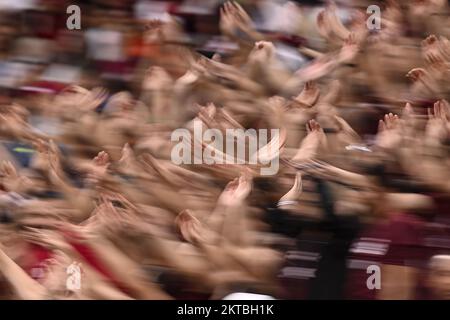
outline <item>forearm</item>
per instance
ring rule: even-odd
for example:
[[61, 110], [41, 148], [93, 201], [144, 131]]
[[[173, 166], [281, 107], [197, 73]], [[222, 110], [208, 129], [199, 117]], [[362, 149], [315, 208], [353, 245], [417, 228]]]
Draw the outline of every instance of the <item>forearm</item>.
[[[167, 299], [171, 298], [156, 285], [152, 283], [150, 283], [138, 265], [127, 256], [108, 241], [102, 238], [91, 242], [91, 245], [93, 249], [97, 254], [101, 261], [105, 264], [118, 280], [124, 284], [138, 299]], [[128, 270], [124, 274], [123, 270]]]
[[18, 297], [22, 299], [29, 300], [38, 300], [47, 299], [50, 297], [48, 292], [46, 288], [41, 285], [33, 279], [19, 266], [11, 259], [0, 249], [0, 271], [11, 285]]

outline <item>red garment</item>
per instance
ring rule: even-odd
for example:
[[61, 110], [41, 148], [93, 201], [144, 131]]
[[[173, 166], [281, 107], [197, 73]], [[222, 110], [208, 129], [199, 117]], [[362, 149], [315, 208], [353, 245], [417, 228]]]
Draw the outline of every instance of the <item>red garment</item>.
[[116, 287], [126, 294], [130, 295], [130, 290], [115, 277], [113, 273], [108, 270], [108, 269], [101, 260], [97, 258], [95, 251], [87, 245], [81, 242], [82, 238], [81, 236], [72, 231], [64, 230], [62, 232], [64, 236], [67, 241], [89, 264], [92, 267], [104, 276], [113, 283]]
[[32, 243], [28, 243], [27, 245], [29, 249], [29, 254], [25, 263], [20, 266], [34, 279], [39, 281], [45, 277], [46, 268], [47, 260], [53, 257], [52, 251], [42, 246]]
[[[424, 235], [425, 222], [413, 214], [398, 213], [392, 215], [389, 219], [368, 227], [353, 244], [350, 250], [347, 266], [349, 270], [348, 272], [346, 288], [346, 296], [350, 299], [376, 299], [377, 289], [370, 290], [367, 286], [367, 280], [372, 273], [367, 273], [367, 267], [371, 265], [376, 265], [381, 268], [382, 264], [387, 264], [401, 266], [411, 266], [418, 267], [426, 258], [426, 254], [424, 244]], [[383, 276], [383, 270], [381, 269], [381, 278]]]

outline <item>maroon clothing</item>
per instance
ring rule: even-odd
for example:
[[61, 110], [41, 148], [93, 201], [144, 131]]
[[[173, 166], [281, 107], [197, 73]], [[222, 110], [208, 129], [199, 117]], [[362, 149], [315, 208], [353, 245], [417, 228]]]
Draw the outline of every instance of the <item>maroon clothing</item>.
[[414, 215], [402, 213], [396, 213], [386, 220], [369, 226], [362, 232], [360, 237], [355, 241], [350, 249], [347, 266], [349, 270], [347, 278], [346, 293], [347, 298], [352, 299], [376, 299], [377, 292], [376, 288], [371, 290], [367, 287], [367, 280], [373, 273], [367, 273], [367, 267], [371, 265], [376, 265], [380, 267], [381, 271], [381, 279], [383, 276], [382, 264], [387, 264], [401, 266], [409, 266], [418, 267], [424, 259], [424, 221]]

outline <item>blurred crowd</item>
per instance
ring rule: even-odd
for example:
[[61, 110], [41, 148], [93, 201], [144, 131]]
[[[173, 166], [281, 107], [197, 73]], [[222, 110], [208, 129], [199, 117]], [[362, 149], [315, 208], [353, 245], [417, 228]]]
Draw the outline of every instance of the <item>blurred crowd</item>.
[[[140, 0], [0, 0], [0, 299], [225, 299], [234, 292], [248, 298], [254, 293], [275, 299], [450, 299], [450, 89], [450, 38], [449, 5], [445, 0], [377, 1], [351, 0], [319, 1], [245, 0], [230, 2], [211, 0], [160, 1]], [[174, 164], [171, 157], [175, 143], [170, 137], [177, 128], [192, 131], [196, 121], [205, 129], [279, 129], [280, 136], [263, 146], [266, 157], [279, 157], [280, 169], [275, 175], [261, 176], [261, 164]], [[80, 6], [81, 29], [67, 29], [68, 5]], [[380, 28], [369, 28], [367, 6], [378, 5], [381, 10]]]

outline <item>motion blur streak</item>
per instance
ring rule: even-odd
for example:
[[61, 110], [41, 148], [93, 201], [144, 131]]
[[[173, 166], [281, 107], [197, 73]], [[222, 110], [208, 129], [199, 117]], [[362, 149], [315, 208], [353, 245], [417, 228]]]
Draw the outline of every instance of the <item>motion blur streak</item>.
[[450, 299], [450, 41], [449, 5], [446, 0], [376, 1], [353, 0], [327, 1], [242, 0], [235, 2], [212, 0], [153, 1], [149, 0], [0, 0], [0, 299]]

